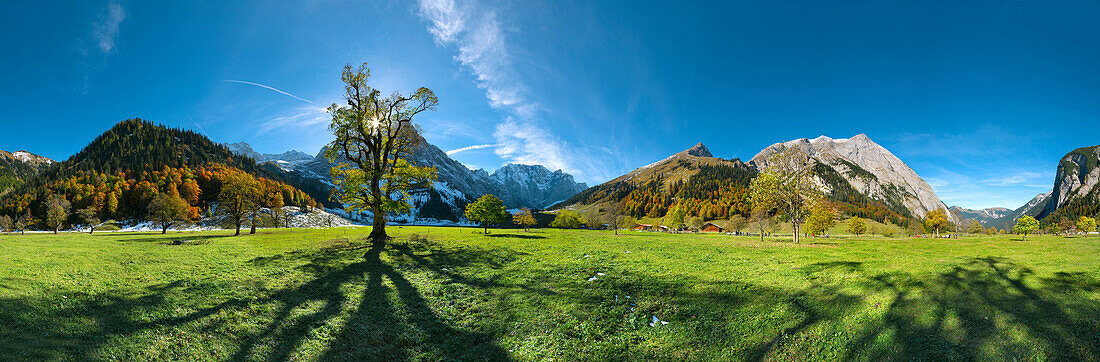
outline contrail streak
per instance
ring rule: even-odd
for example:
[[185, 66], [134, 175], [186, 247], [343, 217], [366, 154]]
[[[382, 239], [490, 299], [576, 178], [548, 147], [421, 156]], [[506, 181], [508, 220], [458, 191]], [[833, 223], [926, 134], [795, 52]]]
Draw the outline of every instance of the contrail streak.
[[481, 145], [475, 145], [461, 148], [447, 151], [445, 152], [448, 156], [465, 151], [495, 147], [499, 145], [495, 144], [483, 144]]
[[228, 82], [246, 84], [260, 87], [264, 88], [286, 95], [294, 98], [308, 103], [313, 104], [313, 102], [309, 100], [305, 99], [284, 91], [277, 89], [273, 87], [262, 84], [252, 82], [237, 80], [222, 80]]

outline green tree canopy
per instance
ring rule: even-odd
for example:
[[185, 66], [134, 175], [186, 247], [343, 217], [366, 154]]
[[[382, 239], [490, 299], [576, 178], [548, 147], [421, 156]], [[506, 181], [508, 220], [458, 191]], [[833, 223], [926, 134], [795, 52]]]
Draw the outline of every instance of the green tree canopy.
[[1019, 218], [1017, 222], [1013, 228], [1014, 232], [1022, 234], [1025, 241], [1027, 240], [1027, 235], [1039, 229], [1040, 226], [1038, 221], [1034, 218], [1028, 215], [1024, 215]]
[[513, 216], [513, 221], [516, 225], [520, 225], [526, 231], [537, 224], [537, 221], [534, 217], [530, 209], [526, 208], [521, 208], [523, 209], [517, 211]]
[[580, 228], [585, 222], [578, 212], [571, 210], [561, 210], [555, 218], [550, 225], [551, 227], [567, 229], [573, 229]]
[[817, 235], [826, 234], [828, 230], [836, 224], [836, 212], [832, 205], [825, 202], [819, 202], [813, 207], [810, 215], [806, 222], [806, 228], [808, 233], [812, 235]]
[[865, 220], [859, 217], [851, 217], [848, 221], [847, 230], [848, 228], [849, 233], [859, 236], [866, 232], [867, 229], [866, 225]]
[[178, 195], [173, 195], [166, 193], [160, 193], [148, 204], [149, 220], [161, 228], [162, 234], [166, 234], [167, 229], [179, 222], [186, 221], [189, 209], [188, 203]]
[[1085, 216], [1081, 216], [1076, 222], [1078, 230], [1085, 233], [1090, 233], [1096, 230], [1096, 222], [1094, 218], [1089, 217]]
[[967, 228], [967, 232], [971, 234], [980, 234], [983, 232], [983, 228], [979, 222], [975, 220], [969, 220]]
[[235, 232], [234, 236], [240, 235], [240, 230], [241, 226], [246, 219], [252, 212], [260, 207], [260, 195], [257, 188], [257, 182], [252, 176], [244, 172], [238, 171], [231, 171], [223, 181], [221, 187], [218, 199], [219, 200], [218, 209], [219, 213], [226, 216], [229, 222], [235, 226]]
[[484, 195], [472, 203], [467, 206], [465, 212], [466, 218], [472, 221], [480, 223], [483, 227], [486, 234], [488, 234], [488, 225], [504, 222], [509, 216], [501, 200], [493, 195]]
[[71, 204], [63, 195], [53, 194], [47, 202], [47, 225], [51, 227], [55, 234], [62, 228], [70, 215]]

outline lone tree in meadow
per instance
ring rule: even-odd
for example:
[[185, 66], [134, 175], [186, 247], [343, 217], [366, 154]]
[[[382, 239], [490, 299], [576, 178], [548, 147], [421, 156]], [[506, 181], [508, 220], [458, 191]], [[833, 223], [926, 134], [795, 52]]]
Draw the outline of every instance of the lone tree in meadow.
[[14, 223], [11, 217], [7, 215], [0, 215], [0, 231], [11, 231], [13, 227]]
[[808, 156], [798, 148], [786, 147], [780, 151], [766, 158], [764, 171], [751, 181], [749, 191], [750, 199], [754, 207], [761, 207], [774, 210], [778, 218], [791, 223], [794, 243], [799, 243], [799, 236], [802, 232], [802, 225], [810, 214], [811, 207], [819, 201], [820, 195], [813, 183], [810, 164]]
[[948, 225], [949, 221], [945, 211], [942, 209], [931, 210], [926, 216], [925, 226], [933, 231], [933, 236], [939, 238], [939, 231]]
[[621, 228], [630, 229], [637, 225], [638, 221], [633, 217], [626, 215], [621, 215], [616, 218], [616, 226], [615, 224], [616, 229], [615, 234], [618, 235], [618, 229]]
[[[166, 193], [159, 193], [147, 206], [149, 220], [161, 228], [162, 234], [166, 234], [168, 228], [176, 224], [187, 220], [189, 205], [185, 200], [180, 197]], [[223, 191], [225, 190], [223, 185]]]
[[24, 235], [26, 229], [34, 224], [34, 220], [31, 214], [29, 208], [25, 214], [21, 216], [15, 221], [13, 226], [20, 231], [20, 235]]
[[848, 221], [847, 230], [852, 234], [857, 236], [861, 235], [866, 232], [867, 228], [866, 227], [865, 220], [859, 217], [851, 217]]
[[71, 204], [64, 196], [55, 194], [47, 200], [47, 225], [57, 234], [64, 225], [70, 214]]
[[826, 234], [836, 223], [836, 212], [832, 206], [825, 202], [818, 202], [812, 209], [811, 213], [805, 224], [807, 231], [810, 235], [817, 235]]
[[82, 221], [89, 226], [89, 234], [93, 233], [96, 226], [102, 222], [98, 217], [98, 212], [94, 206], [90, 206], [85, 208], [77, 210], [77, 214]]
[[1077, 225], [1067, 217], [1062, 217], [1057, 225], [1057, 230], [1061, 232], [1065, 236], [1069, 236], [1073, 232]]
[[751, 228], [759, 233], [761, 242], [764, 242], [764, 234], [775, 231], [777, 227], [774, 217], [769, 209], [762, 207], [753, 208], [750, 220]]
[[240, 235], [240, 230], [241, 226], [244, 222], [253, 212], [259, 208], [259, 198], [258, 185], [254, 177], [241, 171], [231, 171], [223, 181], [219, 195], [218, 212], [226, 217], [235, 227], [235, 232], [234, 237]]
[[921, 220], [916, 218], [911, 218], [908, 223], [907, 227], [907, 231], [910, 236], [914, 236], [923, 234], [925, 230], [924, 229], [923, 224]]
[[480, 223], [483, 227], [486, 234], [488, 234], [488, 226], [491, 224], [497, 224], [506, 220], [509, 215], [500, 199], [492, 195], [484, 195], [467, 206], [465, 212], [466, 218], [472, 221]]
[[1092, 232], [1096, 230], [1096, 222], [1093, 218], [1085, 216], [1081, 216], [1076, 223], [1078, 230], [1087, 234]]
[[606, 215], [604, 217], [606, 220], [609, 228], [613, 230], [615, 235], [617, 235], [620, 228], [624, 227], [624, 223], [629, 221], [627, 216], [622, 215], [624, 207], [624, 199], [620, 199], [617, 201], [613, 201], [605, 210]]
[[386, 212], [406, 213], [412, 208], [407, 201], [409, 188], [429, 186], [435, 175], [435, 167], [418, 167], [405, 160], [418, 146], [421, 139], [418, 128], [413, 124], [413, 118], [420, 113], [435, 109], [438, 99], [430, 89], [422, 87], [407, 95], [395, 92], [387, 96], [368, 85], [370, 70], [364, 62], [357, 70], [349, 64], [344, 67], [341, 78], [345, 86], [344, 105], [333, 104], [327, 109], [332, 118], [329, 128], [334, 133], [334, 140], [326, 147], [325, 156], [331, 162], [340, 162], [330, 173], [337, 188], [337, 196], [350, 212], [372, 211], [373, 227], [369, 237], [376, 243], [381, 244], [388, 238], [385, 230]]
[[521, 208], [523, 209], [517, 211], [513, 216], [513, 222], [517, 225], [522, 226], [525, 232], [538, 223], [534, 217], [530, 209], [526, 208]]
[[1026, 241], [1027, 239], [1027, 235], [1039, 229], [1039, 222], [1034, 218], [1028, 215], [1024, 215], [1019, 218], [1015, 226], [1013, 227], [1013, 231], [1023, 235], [1023, 240]]

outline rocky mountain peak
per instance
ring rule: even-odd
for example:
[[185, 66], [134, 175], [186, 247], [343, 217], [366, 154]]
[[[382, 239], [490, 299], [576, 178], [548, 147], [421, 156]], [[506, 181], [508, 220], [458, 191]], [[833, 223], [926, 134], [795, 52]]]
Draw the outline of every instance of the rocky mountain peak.
[[701, 143], [697, 143], [696, 145], [689, 149], [684, 151], [685, 154], [698, 157], [714, 157], [711, 153], [706, 147], [706, 146]]
[[34, 166], [47, 166], [56, 162], [49, 158], [31, 153], [25, 150], [21, 150], [13, 152], [8, 152], [0, 149], [0, 157], [10, 159], [17, 160], [26, 164]]
[[246, 156], [258, 161], [261, 155], [254, 151], [249, 143], [243, 142], [238, 142], [236, 143], [232, 143], [222, 144], [232, 152], [239, 155]]
[[[846, 139], [834, 139], [823, 135], [811, 140], [805, 138], [771, 145], [763, 150], [751, 159], [749, 164], [760, 170], [766, 169], [768, 157], [787, 148], [797, 148], [807, 155], [813, 160], [833, 169], [856, 189], [872, 198], [902, 205], [915, 216], [922, 217], [929, 211], [947, 208], [935, 193], [933, 189], [907, 165], [889, 151], [876, 143], [863, 133]], [[950, 212], [949, 217], [955, 218]]]
[[1094, 199], [1100, 196], [1092, 196], [1100, 183], [1100, 145], [1080, 148], [1066, 154], [1060, 161], [1056, 170], [1055, 183], [1049, 201], [1038, 217], [1043, 218], [1049, 216], [1073, 202], [1083, 202], [1088, 203], [1090, 198]]

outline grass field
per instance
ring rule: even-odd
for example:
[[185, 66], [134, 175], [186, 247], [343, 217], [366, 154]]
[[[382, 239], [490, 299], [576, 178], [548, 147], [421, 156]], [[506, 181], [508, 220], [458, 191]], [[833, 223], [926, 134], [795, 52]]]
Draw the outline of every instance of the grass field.
[[[1017, 237], [981, 237], [946, 240], [890, 238], [815, 239], [801, 245], [718, 235], [673, 235], [631, 232], [617, 237], [606, 231], [495, 230], [489, 235], [463, 228], [394, 227], [395, 240], [382, 250], [360, 240], [369, 229], [263, 230], [256, 236], [224, 237], [226, 232], [139, 234], [0, 235], [0, 360], [82, 359], [283, 360], [371, 360], [516, 359], [520, 360], [731, 359], [827, 360], [848, 359], [1100, 359], [1100, 238], [1035, 237], [1023, 242]], [[669, 324], [651, 324], [654, 316]]]

